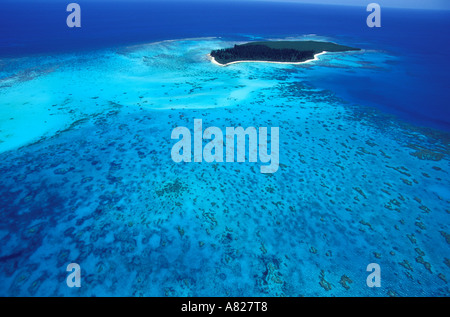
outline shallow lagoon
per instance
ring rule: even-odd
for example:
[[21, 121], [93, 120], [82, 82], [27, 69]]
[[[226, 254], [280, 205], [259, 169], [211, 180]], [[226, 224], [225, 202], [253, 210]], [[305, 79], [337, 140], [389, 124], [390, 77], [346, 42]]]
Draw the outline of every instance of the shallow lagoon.
[[[239, 64], [224, 68], [211, 64], [206, 55], [213, 48], [227, 47], [231, 43], [216, 37], [162, 42], [95, 52], [9, 60], [1, 76], [0, 169], [1, 214], [0, 295], [165, 296], [399, 296], [448, 295], [449, 261], [449, 134], [408, 124], [372, 108], [352, 103], [343, 94], [324, 89], [318, 83], [337, 71], [353, 76], [380, 76], [401, 71], [397, 67], [399, 58], [383, 51], [367, 50], [362, 52], [325, 54], [313, 63], [301, 65]], [[205, 126], [230, 127], [280, 127], [280, 170], [272, 175], [260, 174], [259, 163], [174, 163], [170, 157], [172, 129], [179, 126], [193, 127], [194, 119], [202, 119]], [[80, 263], [82, 271], [82, 288], [70, 290], [65, 284], [66, 266], [72, 262]], [[379, 263], [382, 270], [382, 287], [374, 290], [366, 286], [368, 263]]]

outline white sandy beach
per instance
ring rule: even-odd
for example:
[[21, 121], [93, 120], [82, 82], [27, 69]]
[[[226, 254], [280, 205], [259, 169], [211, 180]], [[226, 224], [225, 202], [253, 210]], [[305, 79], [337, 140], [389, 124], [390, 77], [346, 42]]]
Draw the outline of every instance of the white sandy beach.
[[285, 64], [298, 65], [308, 63], [310, 62], [319, 60], [318, 57], [319, 56], [324, 54], [328, 52], [327, 51], [323, 51], [323, 52], [315, 54], [313, 59], [308, 60], [301, 62], [283, 62], [263, 61], [239, 61], [231, 62], [226, 64], [222, 64], [216, 61], [214, 57], [213, 57], [209, 54], [207, 55], [211, 62], [219, 66], [225, 67], [233, 64], [242, 63], [268, 63], [281, 64]]

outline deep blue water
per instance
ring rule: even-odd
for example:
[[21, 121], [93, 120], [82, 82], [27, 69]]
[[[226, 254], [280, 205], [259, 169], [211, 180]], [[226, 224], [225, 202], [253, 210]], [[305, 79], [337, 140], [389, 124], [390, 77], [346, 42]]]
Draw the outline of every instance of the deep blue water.
[[[416, 125], [450, 131], [448, 75], [450, 12], [387, 9], [382, 11], [382, 29], [368, 29], [365, 8], [263, 3], [163, 3], [78, 1], [82, 9], [82, 29], [66, 28], [66, 3], [0, 2], [0, 142], [27, 141], [0, 153], [0, 159], [0, 295], [171, 296], [448, 296], [450, 270], [449, 192], [449, 134], [417, 129]], [[199, 117], [207, 124], [224, 128], [230, 126], [277, 126], [281, 127], [280, 171], [271, 176], [260, 174], [251, 163], [174, 163], [170, 156], [173, 143], [169, 133], [177, 126], [190, 126]], [[303, 65], [241, 64], [220, 68], [205, 58], [211, 46], [220, 47], [239, 40], [296, 37], [309, 33], [367, 50], [362, 54], [325, 54], [320, 61]], [[66, 266], [70, 261], [82, 264], [82, 289], [70, 289], [65, 286]], [[382, 289], [366, 287], [367, 263], [382, 264]], [[183, 38], [199, 38], [116, 49], [136, 44]], [[40, 137], [33, 144], [26, 136], [35, 134]], [[397, 114], [399, 121], [381, 113]]]
[[24, 55], [77, 51], [170, 39], [210, 36], [219, 36], [237, 39], [241, 36], [282, 37], [306, 34], [314, 34], [342, 39], [345, 44], [357, 45], [365, 49], [386, 50], [402, 57], [399, 67], [403, 67], [406, 72], [386, 77], [360, 77], [335, 74], [329, 82], [320, 79], [321, 85], [334, 91], [353, 102], [376, 107], [415, 123], [450, 131], [450, 116], [448, 80], [450, 51], [449, 35], [450, 31], [450, 12], [389, 9], [382, 8], [382, 27], [377, 29], [368, 28], [365, 23], [367, 15], [364, 7], [347, 7], [282, 3], [273, 3], [181, 2], [104, 2], [78, 1], [82, 10], [82, 29], [70, 29], [64, 24], [68, 14], [65, 9], [66, 3], [34, 2], [30, 3], [1, 2], [0, 7], [0, 56], [13, 57]]

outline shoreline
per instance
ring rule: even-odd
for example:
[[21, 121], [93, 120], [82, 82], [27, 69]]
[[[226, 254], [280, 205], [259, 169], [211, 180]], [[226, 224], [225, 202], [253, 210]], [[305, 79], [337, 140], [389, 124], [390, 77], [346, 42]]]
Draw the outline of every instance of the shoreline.
[[323, 51], [323, 52], [315, 54], [314, 59], [310, 59], [302, 62], [284, 62], [264, 61], [257, 60], [253, 61], [251, 60], [245, 61], [247, 60], [241, 61], [236, 61], [225, 64], [222, 64], [216, 61], [215, 58], [208, 54], [207, 55], [209, 59], [213, 64], [223, 67], [239, 63], [266, 63], [281, 64], [298, 65], [308, 63], [310, 62], [319, 60], [318, 56], [328, 53], [327, 51]]

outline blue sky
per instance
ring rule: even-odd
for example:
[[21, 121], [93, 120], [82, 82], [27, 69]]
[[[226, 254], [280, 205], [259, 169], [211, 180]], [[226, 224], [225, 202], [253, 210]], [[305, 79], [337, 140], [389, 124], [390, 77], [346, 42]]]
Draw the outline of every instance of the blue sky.
[[[302, 3], [325, 4], [343, 5], [362, 6], [366, 6], [370, 3], [374, 2], [380, 4], [381, 7], [409, 8], [420, 9], [429, 9], [446, 10], [450, 10], [450, 0], [264, 0], [266, 1], [270, 1], [297, 2]], [[257, 1], [259, 0], [252, 0]]]
[[[405, 8], [422, 9], [445, 10], [450, 10], [450, 0], [219, 0], [228, 2], [251, 1], [290, 2], [321, 4], [346, 5], [357, 6], [363, 6], [365, 7], [370, 3], [374, 2], [380, 4], [382, 8], [384, 7]], [[123, 1], [127, 2], [127, 0], [89, 0], [92, 1], [100, 1], [104, 2]], [[163, 1], [161, 0], [131, 0], [134, 1], [142, 1], [146, 2], [157, 1]], [[170, 0], [173, 1], [182, 1], [186, 2], [191, 1], [200, 1], [198, 0]], [[66, 3], [77, 2], [77, 0], [67, 0]], [[209, 1], [213, 2], [217, 0], [199, 0], [202, 1]], [[33, 1], [35, 0], [20, 0], [26, 2]], [[79, 0], [80, 4], [86, 0]], [[19, 0], [6, 0], [15, 2]], [[62, 1], [60, 0], [49, 0], [52, 1]]]
[[[450, 0], [225, 0], [228, 1], [260, 1], [283, 2], [294, 2], [303, 3], [322, 4], [345, 5], [358, 6], [362, 6], [367, 7], [368, 4], [374, 2], [380, 4], [381, 7], [405, 8], [422, 9], [446, 10], [450, 10]], [[210, 1], [214, 2], [215, 0], [202, 0], [205, 1]], [[142, 1], [153, 1], [151, 0], [139, 0]], [[193, 1], [191, 0], [183, 0], [186, 1]]]

